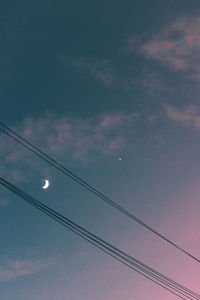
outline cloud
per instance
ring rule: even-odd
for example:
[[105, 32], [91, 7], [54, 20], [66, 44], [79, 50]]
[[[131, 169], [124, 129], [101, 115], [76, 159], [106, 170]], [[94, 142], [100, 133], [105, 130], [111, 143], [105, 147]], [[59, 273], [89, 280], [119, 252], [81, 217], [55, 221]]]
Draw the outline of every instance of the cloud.
[[177, 123], [179, 123], [185, 126], [190, 126], [194, 128], [200, 129], [200, 112], [198, 108], [197, 110], [197, 107], [193, 105], [188, 106], [181, 110], [169, 105], [168, 105], [166, 106], [165, 107], [165, 112], [167, 117], [171, 120]]
[[7, 282], [15, 279], [19, 277], [30, 275], [46, 269], [50, 267], [55, 263], [52, 259], [48, 260], [15, 260], [9, 259], [4, 265], [0, 265], [0, 282]]
[[62, 56], [61, 59], [65, 66], [69, 67], [79, 72], [83, 78], [87, 78], [88, 77], [98, 81], [106, 87], [112, 87], [124, 90], [124, 91], [128, 91], [135, 88], [135, 80], [131, 74], [131, 76], [127, 76], [127, 74], [124, 74], [124, 71], [118, 69], [111, 64], [109, 60], [104, 59], [104, 60], [96, 58], [92, 59], [85, 58], [83, 57], [75, 58]]
[[121, 127], [122, 126], [129, 126], [132, 122], [134, 120], [139, 118], [141, 116], [137, 113], [127, 114], [119, 113], [117, 114], [105, 114], [100, 116], [100, 121], [98, 126], [100, 130], [109, 130]]
[[[75, 116], [56, 116], [56, 115], [48, 113], [36, 120], [28, 117], [22, 124], [21, 131], [24, 136], [47, 149], [53, 153], [64, 154], [68, 154], [70, 158], [76, 159], [79, 158], [81, 159], [91, 154], [92, 151], [100, 154], [104, 153], [104, 150], [110, 148], [114, 141], [121, 139], [121, 141], [125, 139], [125, 134], [126, 128], [131, 126], [139, 117], [139, 115], [135, 113], [130, 114], [120, 113], [101, 114], [90, 118], [79, 118]], [[7, 160], [12, 161], [18, 159], [19, 154], [15, 153], [11, 153], [7, 156]], [[110, 154], [115, 154], [114, 152], [110, 152]]]
[[[36, 119], [28, 117], [20, 123], [13, 127], [17, 131], [30, 141], [54, 157], [59, 157], [64, 161], [75, 161], [85, 163], [91, 162], [102, 158], [105, 159], [117, 155], [129, 145], [130, 134], [140, 117], [138, 113], [130, 113], [128, 114], [120, 112], [101, 114], [87, 118], [82, 118], [70, 115], [58, 115], [48, 112]], [[44, 165], [28, 151], [4, 135], [1, 135], [0, 151], [1, 169], [0, 174], [15, 182], [30, 181], [36, 170], [45, 176], [48, 169], [45, 169]]]
[[63, 62], [67, 65], [82, 72], [90, 74], [90, 76], [98, 80], [106, 86], [109, 86], [113, 84], [115, 80], [114, 75], [114, 73], [108, 61], [106, 60], [102, 60], [94, 59], [94, 60], [83, 58], [76, 58], [62, 57]]
[[153, 59], [162, 63], [163, 64], [176, 71], [190, 71], [192, 78], [200, 79], [200, 70], [199, 72], [200, 64], [200, 16], [194, 16], [190, 17], [183, 17], [179, 18], [169, 25], [163, 28], [149, 40], [141, 44], [138, 49], [139, 53], [144, 55], [147, 58]]
[[154, 96], [158, 95], [164, 91], [169, 91], [169, 89], [164, 82], [164, 81], [161, 74], [153, 71], [148, 68], [145, 67], [142, 71], [139, 77], [135, 81], [134, 86], [135, 84], [135, 88], [139, 88], [138, 87], [143, 90], [146, 90], [149, 96]]

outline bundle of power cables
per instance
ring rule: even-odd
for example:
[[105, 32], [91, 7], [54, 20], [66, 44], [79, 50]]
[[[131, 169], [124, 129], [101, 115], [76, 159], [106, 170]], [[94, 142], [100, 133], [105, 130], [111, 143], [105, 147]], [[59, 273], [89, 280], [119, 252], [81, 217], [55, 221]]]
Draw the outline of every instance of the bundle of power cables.
[[0, 131], [2, 132], [34, 154], [38, 156], [38, 157], [52, 166], [77, 183], [111, 206], [123, 214], [131, 220], [138, 223], [155, 235], [162, 239], [169, 244], [188, 256], [197, 262], [200, 263], [199, 259], [187, 251], [168, 238], [157, 231], [140, 219], [135, 215], [131, 212], [130, 212], [98, 190], [94, 187], [89, 184], [74, 173], [51, 157], [47, 154], [22, 136], [14, 130], [10, 128], [6, 125], [0, 121]]
[[195, 299], [200, 300], [200, 295], [196, 293], [184, 286], [166, 276], [162, 274], [150, 267], [124, 252], [104, 240], [93, 234], [64, 216], [29, 195], [10, 183], [4, 179], [0, 177], [0, 183], [5, 187], [23, 199], [36, 208], [73, 232], [77, 235], [81, 237], [85, 240], [103, 251], [118, 261], [152, 281], [178, 297], [182, 299], [188, 299], [193, 300]]

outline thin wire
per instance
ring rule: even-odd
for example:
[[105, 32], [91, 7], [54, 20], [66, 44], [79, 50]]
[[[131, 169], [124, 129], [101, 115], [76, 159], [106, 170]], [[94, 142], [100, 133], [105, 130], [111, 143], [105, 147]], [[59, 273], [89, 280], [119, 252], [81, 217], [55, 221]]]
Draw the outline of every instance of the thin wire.
[[[85, 235], [96, 243], [100, 244], [101, 246], [103, 243], [103, 247], [110, 251], [114, 252], [114, 254], [125, 260], [130, 264], [132, 264], [147, 274], [160, 281], [163, 283], [163, 282], [172, 289], [176, 290], [177, 291], [190, 299], [199, 299], [200, 295], [199, 295], [180, 285], [174, 287], [171, 283], [167, 282], [167, 284], [164, 278], [168, 278], [167, 277], [159, 273], [145, 265], [141, 263], [137, 260], [108, 243], [94, 235], [89, 232], [80, 226], [51, 209], [34, 198], [30, 196], [3, 179], [4, 178], [0, 178], [0, 183], [31, 204], [41, 210], [45, 213], [57, 220], [60, 223], [65, 226], [63, 222], [70, 226], [75, 230], [84, 231], [80, 233]], [[134, 261], [136, 261], [140, 264], [146, 267], [144, 268], [148, 267], [151, 271], [146, 270], [142, 267], [133, 262]], [[151, 273], [153, 272], [157, 274], [160, 274], [159, 276]], [[180, 289], [180, 286], [184, 288], [185, 290]], [[180, 297], [184, 300], [186, 298]], [[158, 277], [161, 275], [163, 278]], [[192, 297], [188, 297], [189, 294]], [[130, 259], [134, 260], [132, 261], [130, 260]]]
[[[58, 219], [57, 216], [53, 215], [52, 217], [52, 213], [48, 211], [43, 207], [40, 206], [44, 204], [38, 204], [38, 202], [39, 201], [35, 200], [34, 201], [29, 199], [27, 200], [27, 197], [23, 195], [23, 194], [18, 191], [14, 190], [11, 186], [11, 188], [7, 186], [7, 188], [8, 188], [17, 194], [22, 198], [27, 201], [31, 204], [41, 210], [46, 214], [48, 215], [60, 223], [65, 226], [67, 224], [63, 224], [63, 220]], [[160, 281], [163, 282], [163, 280], [158, 278], [159, 277], [143, 269], [145, 268], [140, 269], [142, 268], [141, 267], [128, 260], [128, 262], [135, 265], [137, 267], [144, 272], [148, 273], [149, 274], [155, 278], [155, 279]], [[70, 224], [66, 223], [69, 225], [67, 226], [71, 226], [76, 230], [78, 229], [76, 228], [75, 228]], [[179, 293], [184, 295], [188, 297], [188, 296], [182, 293], [178, 290]], [[167, 282], [167, 286], [170, 286], [170, 288], [174, 288], [175, 287], [171, 287]], [[189, 297], [189, 299], [194, 299], [194, 298]], [[108, 248], [107, 248], [108, 250], [114, 252]], [[195, 296], [195, 299], [199, 299], [200, 298], [196, 298]], [[124, 257], [120, 256], [121, 257], [124, 259]], [[175, 290], [177, 291], [176, 287]], [[4, 182], [3, 185], [5, 185]], [[89, 237], [90, 239], [92, 238], [90, 237]], [[95, 239], [94, 241], [96, 242]], [[125, 259], [126, 260], [127, 262], [127, 259]], [[166, 282], [164, 282], [165, 283], [166, 285]], [[36, 202], [37, 201], [37, 204]], [[105, 248], [105, 245], [104, 246]], [[115, 253], [116, 255], [116, 252]]]
[[[19, 134], [4, 124], [4, 123], [0, 122], [0, 125], [5, 128], [10, 132], [15, 135], [15, 137], [10, 134], [5, 130], [1, 128], [0, 129], [1, 131], [11, 138], [42, 159], [46, 162], [53, 166], [57, 169], [82, 186], [115, 208], [127, 216], [131, 219], [135, 221], [150, 231], [170, 244], [185, 254], [199, 263], [200, 263], [200, 260], [181, 247], [176, 244], [163, 235], [158, 232], [131, 213], [126, 210], [115, 202], [93, 187], [78, 176], [65, 167], [63, 166], [44, 152], [30, 142], [24, 138]], [[20, 138], [23, 142], [19, 141]], [[25, 142], [26, 144], [22, 143]], [[28, 144], [29, 146], [25, 145]], [[32, 147], [33, 149], [30, 148]]]
[[[29, 202], [29, 203], [37, 208], [47, 215], [49, 216], [58, 222], [74, 232], [77, 233], [75, 228], [69, 224], [67, 222], [66, 224], [62, 222], [57, 217], [53, 215], [49, 212], [42, 208], [37, 204], [29, 200], [28, 200], [21, 195], [16, 192], [19, 196]], [[115, 257], [116, 256], [112, 255], [106, 250], [99, 246], [94, 243], [97, 241], [93, 242], [92, 242], [88, 239], [84, 237], [86, 235], [81, 234], [77, 234], [79, 235], [85, 239], [89, 242], [96, 246], [113, 257]], [[146, 272], [148, 271], [146, 271], [139, 266], [138, 266], [132, 262], [130, 262], [133, 266], [133, 264], [137, 266], [137, 268], [138, 268], [144, 272], [148, 273]], [[149, 272], [148, 272], [153, 278], [158, 277], [153, 275]], [[156, 278], [156, 280], [163, 282], [163, 280], [161, 279]], [[14, 192], [15, 192], [12, 188], [6, 187], [9, 189]], [[142, 274], [149, 279], [152, 279], [147, 276], [146, 276], [142, 273]], [[117, 260], [122, 261], [120, 262], [124, 263], [123, 261], [119, 259]], [[152, 281], [156, 283], [158, 282], [154, 280], [153, 280]], [[138, 271], [133, 268], [134, 267], [130, 267], [136, 271]], [[163, 285], [159, 284], [161, 286], [165, 288]], [[182, 294], [179, 290], [177, 291], [181, 294]], [[187, 298], [192, 299], [194, 298], [187, 297]], [[166, 284], [165, 282], [165, 284], [169, 286], [169, 284]], [[167, 288], [167, 290], [172, 291]], [[180, 297], [183, 299], [186, 299], [182, 297]], [[2, 185], [6, 186], [5, 184]], [[125, 263], [127, 266], [128, 264]], [[175, 294], [178, 296], [180, 295]], [[128, 260], [126, 259], [125, 259], [126, 261]], [[141, 272], [138, 272], [140, 273], [141, 275]], [[177, 290], [176, 287], [175, 290]], [[183, 294], [184, 296], [186, 295], [184, 294]], [[171, 286], [170, 287], [171, 289]]]

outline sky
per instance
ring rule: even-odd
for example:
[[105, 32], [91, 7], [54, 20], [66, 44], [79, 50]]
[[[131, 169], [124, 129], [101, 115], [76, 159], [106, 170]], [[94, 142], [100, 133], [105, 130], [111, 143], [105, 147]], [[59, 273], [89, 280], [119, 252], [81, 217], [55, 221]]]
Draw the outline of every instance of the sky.
[[[21, 134], [83, 179], [142, 220], [195, 256], [200, 258], [199, 212], [200, 208], [200, 70], [200, 5], [198, 0], [106, 1], [37, 0], [33, 1], [8, 1], [0, 4], [0, 34], [1, 38], [0, 57], [0, 120]], [[145, 300], [172, 300], [177, 298], [87, 243], [1, 186], [0, 191], [0, 298], [6, 300], [84, 300]], [[160, 272], [199, 293], [200, 268], [199, 264], [91, 194], [1, 133], [0, 138], [0, 176], [4, 178], [39, 200], [60, 212], [72, 220]], [[46, 190], [41, 189], [45, 179], [49, 179], [50, 185]]]

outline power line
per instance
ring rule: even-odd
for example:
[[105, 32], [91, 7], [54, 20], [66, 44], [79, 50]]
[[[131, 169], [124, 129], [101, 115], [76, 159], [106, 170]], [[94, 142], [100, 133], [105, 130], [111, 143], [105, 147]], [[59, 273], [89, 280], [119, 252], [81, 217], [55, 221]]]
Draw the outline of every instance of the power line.
[[[4, 124], [4, 123], [0, 122], [0, 130], [5, 134], [17, 142], [36, 155], [46, 162], [48, 163], [57, 169], [77, 183], [84, 187], [86, 189], [106, 202], [116, 209], [121, 212], [132, 220], [135, 221], [147, 229], [179, 250], [183, 253], [185, 254], [199, 263], [200, 263], [200, 260], [181, 247], [176, 244], [144, 222], [115, 202], [102, 193], [75, 174], [54, 159], [52, 158], [40, 149], [24, 138], [19, 134]], [[6, 131], [8, 130], [9, 132]]]
[[182, 285], [155, 270], [136, 259], [129, 255], [95, 235], [91, 233], [79, 225], [75, 223], [49, 207], [32, 197], [2, 178], [0, 178], [0, 183], [8, 189], [13, 192], [26, 201], [30, 204], [34, 206], [44, 213], [52, 218], [72, 231], [100, 249], [119, 261], [152, 281], [182, 299], [188, 299], [192, 300], [196, 299], [200, 300], [200, 295], [194, 292]]
[[[38, 206], [38, 201], [26, 194], [18, 189], [14, 188], [9, 184], [8, 186], [8, 182], [4, 181], [6, 180], [1, 179], [1, 183], [4, 185], [7, 185], [8, 188], [17, 194], [21, 197], [25, 199], [27, 202], [27, 198], [29, 199], [28, 203], [32, 202], [31, 204], [35, 206]], [[43, 204], [40, 203], [40, 205], [39, 209], [41, 210], [41, 205], [43, 206], [42, 209], [45, 209], [43, 208], [50, 210], [54, 214], [53, 218], [55, 217], [55, 213], [59, 219], [59, 221], [63, 221], [63, 218], [69, 222], [69, 219], [68, 219], [57, 213]], [[71, 221], [70, 222], [70, 224], [72, 224], [82, 230], [83, 230], [94, 237], [102, 241], [104, 240], [98, 238], [87, 231], [85, 230], [81, 227]], [[47, 211], [46, 212], [49, 216], [49, 211]], [[105, 242], [104, 243], [111, 246], [111, 245]], [[118, 249], [116, 248], [115, 248], [112, 246], [114, 249]], [[196, 293], [197, 297], [200, 297], [197, 295]], [[194, 299], [198, 299], [200, 298], [196, 298]], [[122, 253], [124, 254], [123, 251]], [[131, 258], [133, 259], [132, 256]], [[118, 251], [120, 251], [119, 249]]]

